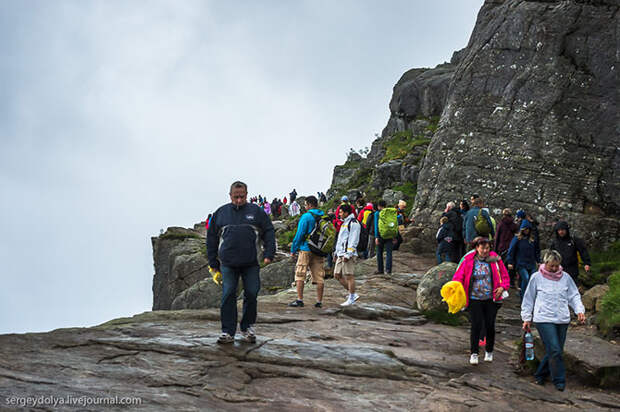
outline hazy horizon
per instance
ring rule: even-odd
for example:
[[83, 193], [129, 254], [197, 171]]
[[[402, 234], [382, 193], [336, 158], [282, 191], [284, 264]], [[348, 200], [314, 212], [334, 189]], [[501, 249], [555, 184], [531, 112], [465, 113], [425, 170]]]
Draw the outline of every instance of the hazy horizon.
[[388, 6], [368, 1], [227, 2], [204, 1], [131, 3], [117, 1], [35, 1], [0, 3], [0, 41], [6, 57], [0, 64], [0, 143], [3, 235], [0, 248], [5, 286], [0, 293], [0, 333], [45, 331], [62, 327], [89, 326], [151, 310], [153, 265], [150, 237], [171, 226], [191, 227], [228, 200], [229, 183], [238, 179], [248, 183], [250, 194], [283, 197], [295, 187], [300, 196], [328, 190], [334, 165], [343, 163], [350, 148], [368, 147], [387, 122], [392, 88], [404, 72], [415, 67], [432, 67], [450, 60], [453, 52], [466, 46], [483, 0], [425, 2], [395, 1]]

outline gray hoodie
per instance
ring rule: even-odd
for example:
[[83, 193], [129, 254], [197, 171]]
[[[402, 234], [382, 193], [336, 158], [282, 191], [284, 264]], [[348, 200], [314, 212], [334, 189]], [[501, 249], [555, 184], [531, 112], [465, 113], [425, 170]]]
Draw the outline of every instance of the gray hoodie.
[[570, 317], [569, 306], [573, 309], [575, 313], [585, 313], [585, 309], [582, 303], [578, 289], [570, 275], [564, 272], [562, 277], [557, 281], [545, 278], [541, 273], [537, 271], [531, 277], [523, 298], [521, 309], [521, 317], [523, 321], [533, 321], [536, 323], [547, 323], [566, 324], [570, 323]]

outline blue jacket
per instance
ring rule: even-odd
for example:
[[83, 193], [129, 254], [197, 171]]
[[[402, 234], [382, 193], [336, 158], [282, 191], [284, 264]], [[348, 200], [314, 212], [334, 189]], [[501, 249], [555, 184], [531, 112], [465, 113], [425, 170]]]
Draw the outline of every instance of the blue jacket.
[[510, 244], [507, 255], [507, 263], [514, 265], [517, 267], [528, 267], [536, 266], [536, 262], [540, 262], [540, 249], [536, 241], [530, 241], [529, 237], [519, 240], [517, 235], [515, 235]]
[[[478, 235], [475, 228], [475, 221], [477, 217], [480, 207], [472, 207], [465, 215], [463, 219], [463, 228], [464, 240], [467, 242], [472, 242]], [[491, 235], [494, 236], [495, 234], [494, 227], [489, 215], [484, 209], [481, 214], [486, 218], [491, 229]]]
[[291, 248], [291, 253], [296, 253], [298, 250], [310, 252], [311, 251], [306, 240], [308, 236], [312, 231], [316, 225], [316, 221], [313, 215], [323, 216], [324, 212], [319, 209], [310, 209], [307, 213], [303, 214], [299, 221], [296, 233]]
[[209, 266], [213, 268], [219, 268], [221, 264], [225, 266], [240, 267], [259, 265], [259, 241], [263, 241], [264, 253], [264, 258], [274, 259], [275, 251], [275, 232], [271, 221], [262, 208], [255, 204], [247, 203], [239, 207], [229, 203], [219, 208], [213, 215], [207, 234], [207, 251]]

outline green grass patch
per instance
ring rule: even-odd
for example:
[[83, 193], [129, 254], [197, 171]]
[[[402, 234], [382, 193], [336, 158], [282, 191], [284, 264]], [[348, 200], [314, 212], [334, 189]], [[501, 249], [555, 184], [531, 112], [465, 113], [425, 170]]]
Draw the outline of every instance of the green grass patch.
[[422, 312], [425, 317], [433, 322], [453, 326], [460, 326], [465, 324], [469, 321], [463, 314], [459, 313], [455, 314], [451, 314], [446, 310], [432, 310], [428, 311], [424, 311]]
[[613, 273], [620, 271], [620, 241], [615, 241], [608, 249], [603, 251], [593, 252], [590, 254], [592, 263], [590, 274], [588, 274], [582, 270], [580, 272], [580, 279], [586, 286], [590, 287], [599, 284], [605, 283], [608, 277]]
[[606, 336], [611, 336], [618, 333], [620, 330], [620, 271], [617, 271], [609, 277], [608, 282], [610, 289], [602, 298], [601, 306], [601, 310], [597, 315], [597, 322], [601, 333]]
[[382, 162], [398, 159], [402, 159], [416, 147], [422, 145], [427, 145], [430, 143], [431, 139], [426, 138], [421, 135], [414, 137], [411, 130], [406, 130], [401, 132], [397, 132], [384, 142], [383, 147], [387, 150], [382, 160]]
[[438, 128], [438, 125], [440, 118], [439, 116], [433, 116], [428, 119], [430, 123], [429, 124], [426, 128], [428, 130], [432, 132], [433, 133], [435, 133]]
[[290, 251], [290, 247], [295, 236], [296, 232], [296, 230], [292, 230], [290, 231], [280, 232], [277, 236], [278, 245], [283, 249], [289, 251]]
[[406, 182], [405, 184], [394, 186], [391, 190], [397, 191], [401, 191], [404, 195], [405, 199], [407, 202], [407, 206], [405, 209], [405, 214], [408, 216], [411, 212], [416, 195], [417, 191], [417, 185], [411, 182]]

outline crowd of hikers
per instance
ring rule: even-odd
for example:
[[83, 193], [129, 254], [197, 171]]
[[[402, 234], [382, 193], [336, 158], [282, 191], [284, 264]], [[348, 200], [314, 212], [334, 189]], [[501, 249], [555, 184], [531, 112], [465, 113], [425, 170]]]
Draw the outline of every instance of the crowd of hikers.
[[[326, 267], [333, 268], [333, 275], [347, 292], [347, 298], [340, 306], [354, 305], [360, 297], [355, 290], [355, 260], [376, 257], [377, 274], [392, 274], [392, 252], [401, 246], [405, 227], [410, 223], [406, 211], [407, 203], [402, 200], [395, 205], [389, 205], [383, 200], [366, 203], [361, 195], [353, 202], [344, 195], [335, 209], [321, 210], [328, 200], [323, 192], [303, 198], [303, 205], [299, 205], [295, 189], [282, 199], [274, 198], [270, 203], [262, 194], [247, 200], [247, 186], [241, 182], [234, 182], [230, 189], [231, 202], [221, 207], [207, 219], [207, 250], [210, 269], [222, 282], [223, 289], [221, 310], [222, 332], [217, 343], [232, 343], [237, 329], [236, 288], [241, 277], [244, 288], [243, 314], [240, 324], [242, 340], [255, 343], [256, 299], [260, 286], [259, 261], [272, 262], [276, 249], [275, 234], [270, 216], [276, 219], [283, 214], [283, 207], [290, 216], [302, 214], [289, 252], [296, 257], [295, 275], [296, 299], [289, 303], [290, 307], [304, 307], [304, 286], [308, 280], [316, 285], [316, 308], [322, 308]], [[438, 223], [436, 256], [438, 265], [445, 261], [459, 262], [453, 279], [459, 286], [462, 297], [462, 310], [468, 309], [471, 321], [470, 340], [470, 364], [477, 365], [480, 345], [485, 347], [485, 361], [492, 362], [495, 339], [495, 318], [511, 286], [519, 291], [523, 329], [528, 331], [533, 320], [545, 347], [546, 355], [535, 374], [537, 384], [543, 384], [549, 375], [558, 390], [565, 390], [565, 375], [562, 353], [570, 317], [569, 306], [573, 308], [580, 322], [585, 322], [585, 313], [579, 293], [579, 258], [585, 265], [585, 270], [590, 271], [590, 258], [582, 240], [571, 235], [568, 223], [561, 221], [556, 223], [549, 250], [541, 257], [538, 223], [531, 214], [519, 209], [514, 217], [511, 209], [505, 208], [498, 224], [480, 196], [472, 194], [470, 201], [448, 202]]]

